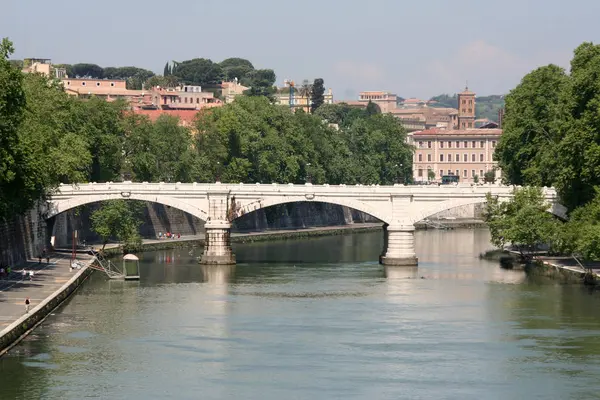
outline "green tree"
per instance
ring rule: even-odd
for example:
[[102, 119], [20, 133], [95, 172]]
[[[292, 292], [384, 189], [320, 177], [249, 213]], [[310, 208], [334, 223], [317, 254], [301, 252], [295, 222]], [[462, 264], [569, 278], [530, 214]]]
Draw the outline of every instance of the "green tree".
[[436, 176], [435, 177], [435, 172], [433, 170], [429, 169], [428, 168], [427, 176], [429, 181], [431, 181], [435, 180]]
[[489, 170], [484, 173], [484, 182], [487, 183], [495, 183], [496, 179], [496, 174], [495, 170]]
[[223, 70], [219, 64], [213, 62], [209, 59], [199, 58], [176, 63], [176, 66], [172, 72], [179, 80], [188, 85], [198, 85], [203, 86], [220, 83], [223, 80], [224, 76]]
[[104, 77], [104, 72], [103, 68], [95, 64], [83, 63], [78, 63], [80, 64], [75, 64], [71, 66], [71, 74], [75, 77], [88, 77], [93, 78], [100, 79]]
[[228, 82], [236, 78], [243, 84], [249, 84], [249, 74], [255, 69], [252, 63], [248, 60], [240, 58], [229, 58], [224, 60], [219, 64], [223, 71], [224, 77]]
[[371, 101], [370, 99], [365, 110], [366, 111], [366, 115], [370, 116], [381, 113], [381, 110], [379, 106]]
[[101, 238], [103, 243], [102, 252], [107, 244], [111, 239], [117, 240], [125, 245], [124, 247], [139, 241], [139, 235], [138, 230], [141, 223], [140, 215], [141, 209], [140, 203], [123, 200], [111, 200], [102, 203], [101, 207], [92, 213], [90, 218], [92, 225], [92, 230], [98, 234]]
[[508, 201], [502, 202], [490, 194], [485, 197], [487, 201], [484, 212], [484, 218], [490, 230], [493, 244], [501, 249], [508, 244], [520, 252], [522, 257], [526, 259], [530, 258], [531, 252], [541, 245], [555, 245], [559, 224], [548, 211], [550, 205], [545, 200], [542, 189], [536, 187], [528, 187], [513, 190], [513, 197]]
[[164, 69], [163, 76], [166, 77], [170, 75], [172, 75], [171, 66], [170, 68], [169, 62], [167, 62], [164, 67]]
[[512, 184], [525, 185], [552, 186], [555, 174], [557, 145], [562, 137], [562, 121], [563, 93], [568, 83], [568, 78], [563, 69], [554, 65], [544, 66], [526, 75], [519, 85], [506, 96], [506, 112], [503, 124], [503, 132], [493, 157], [498, 161], [506, 181]]
[[26, 174], [27, 170], [27, 153], [19, 139], [19, 130], [24, 117], [26, 98], [22, 85], [23, 77], [22, 73], [11, 65], [8, 58], [14, 51], [12, 43], [5, 37], [0, 44], [0, 219], [4, 219], [14, 214], [20, 214], [32, 205], [36, 195], [39, 191], [35, 182], [31, 182]]
[[270, 69], [261, 69], [259, 70], [254, 70], [249, 73], [247, 77], [247, 83], [251, 88], [244, 93], [250, 96], [262, 96], [266, 97], [273, 102], [273, 95], [276, 89], [274, 86], [276, 80], [276, 76], [274, 71]]
[[316, 78], [312, 86], [311, 101], [311, 113], [314, 113], [320, 106], [324, 104], [324, 97], [325, 91], [324, 80], [321, 78]]

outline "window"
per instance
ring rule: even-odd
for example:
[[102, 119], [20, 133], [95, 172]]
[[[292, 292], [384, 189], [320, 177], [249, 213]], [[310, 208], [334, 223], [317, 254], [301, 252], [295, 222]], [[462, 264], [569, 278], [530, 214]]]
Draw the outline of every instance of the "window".
[[418, 144], [421, 149], [423, 146], [423, 142], [421, 141], [419, 141]]
[[188, 97], [184, 98], [184, 103], [186, 103], [187, 105], [188, 101], [188, 98], [186, 98]]
[[470, 123], [469, 121], [468, 126], [470, 128], [474, 127], [471, 125], [473, 125], [471, 121]]
[[480, 154], [480, 162], [483, 162], [484, 160], [484, 155], [482, 154]]
[[462, 111], [463, 114], [466, 113], [466, 108], [463, 108]]
[[475, 148], [476, 146], [476, 141], [472, 141], [472, 148]]
[[468, 111], [470, 113], [472, 113], [472, 108], [469, 108]]
[[428, 141], [428, 148], [431, 148], [432, 146], [432, 142], [430, 141]]
[[421, 162], [422, 162], [422, 154], [419, 154], [418, 157], [418, 161]]
[[199, 98], [196, 98], [196, 103], [199, 104]]
[[460, 175], [458, 168], [455, 172], [455, 175], [458, 176]]
[[427, 161], [430, 162], [431, 162], [431, 158], [432, 158], [431, 154], [428, 154], [427, 157]]
[[86, 82], [83, 82], [81, 83], [83, 87], [84, 86], [86, 85]]
[[419, 168], [421, 169], [418, 169], [418, 177], [423, 177], [423, 169]]
[[460, 162], [460, 154], [456, 154], [455, 159], [456, 162]]
[[448, 141], [448, 148], [451, 148], [452, 146], [452, 142], [450, 141]]
[[469, 105], [472, 105], [473, 104], [473, 100], [469, 100]]
[[465, 129], [466, 127], [466, 123], [464, 122], [462, 122], [462, 128]]
[[466, 178], [467, 178], [467, 170], [465, 170], [467, 169], [463, 170], [463, 177]]
[[444, 142], [442, 141], [439, 142], [440, 148], [444, 148]]
[[485, 145], [484, 141], [480, 141], [480, 148], [484, 148], [485, 146]]
[[444, 155], [442, 154], [440, 154], [440, 162], [443, 162], [444, 160]]
[[496, 146], [496, 141], [492, 141], [492, 148], [495, 148]]
[[440, 170], [440, 177], [443, 176], [444, 172], [444, 170]]
[[471, 173], [471, 174], [472, 179], [475, 175], [475, 170], [472, 170]]
[[472, 154], [471, 160], [473, 161], [471, 162], [475, 162], [476, 160], [476, 154]]
[[456, 141], [456, 148], [460, 148], [460, 141]]
[[468, 154], [464, 154], [463, 156], [463, 160], [464, 162], [468, 162]]
[[113, 83], [112, 81], [110, 84], [111, 87], [114, 87], [115, 85], [114, 81]]
[[98, 88], [100, 86], [100, 82], [97, 82], [96, 85]]
[[479, 172], [479, 176], [482, 177], [484, 176], [483, 170], [480, 170]]
[[70, 86], [71, 82], [69, 81], [67, 81], [67, 86]]
[[464, 148], [468, 148], [468, 142], [466, 141], [464, 141], [463, 146]]
[[466, 100], [463, 99], [462, 102], [462, 104], [466, 104]]

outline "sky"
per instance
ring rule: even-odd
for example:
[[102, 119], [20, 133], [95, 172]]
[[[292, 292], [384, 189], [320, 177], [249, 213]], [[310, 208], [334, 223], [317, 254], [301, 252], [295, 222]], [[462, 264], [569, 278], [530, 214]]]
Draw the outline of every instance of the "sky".
[[247, 58], [258, 68], [270, 68], [275, 70], [279, 87], [286, 78], [300, 82], [305, 79], [323, 78], [327, 87], [333, 88], [335, 99], [353, 100], [363, 90], [381, 90], [393, 92], [400, 96], [426, 99], [438, 94], [459, 92], [467, 85], [480, 96], [506, 93], [516, 86], [524, 75], [537, 67], [552, 63], [568, 68], [574, 48], [586, 41], [599, 42], [600, 26], [597, 21], [600, 10], [600, 0], [427, 0], [302, 0], [105, 0], [98, 2], [75, 0], [6, 0], [0, 18], [0, 37], [10, 37], [16, 50], [12, 58], [50, 58], [55, 63], [94, 63], [104, 67], [135, 65], [161, 74], [166, 61], [208, 57], [217, 62], [229, 57]]

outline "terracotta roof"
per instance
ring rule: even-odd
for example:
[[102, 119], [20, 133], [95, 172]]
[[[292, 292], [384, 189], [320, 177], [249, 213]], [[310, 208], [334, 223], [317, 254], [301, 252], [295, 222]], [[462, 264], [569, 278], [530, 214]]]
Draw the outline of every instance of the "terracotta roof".
[[417, 131], [412, 134], [415, 136], [434, 136], [438, 135], [449, 136], [465, 136], [488, 135], [493, 135], [500, 136], [502, 133], [502, 129], [459, 129], [456, 130], [452, 129], [447, 129], [433, 128], [425, 130], [421, 131]]

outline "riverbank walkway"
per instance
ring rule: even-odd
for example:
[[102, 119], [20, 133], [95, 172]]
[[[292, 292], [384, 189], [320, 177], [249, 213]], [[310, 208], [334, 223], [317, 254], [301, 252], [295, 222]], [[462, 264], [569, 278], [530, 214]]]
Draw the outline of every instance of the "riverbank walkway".
[[[51, 295], [68, 281], [74, 275], [76, 270], [70, 271], [70, 254], [51, 253], [49, 263], [44, 260], [40, 265], [39, 260], [30, 260], [26, 263], [19, 266], [13, 267], [10, 277], [0, 280], [0, 332], [25, 314], [25, 300], [28, 296], [31, 302], [30, 306], [31, 310]], [[80, 262], [90, 260], [92, 256], [78, 253], [77, 258]], [[34, 272], [33, 280], [29, 281], [29, 276], [23, 276], [22, 270]]]

